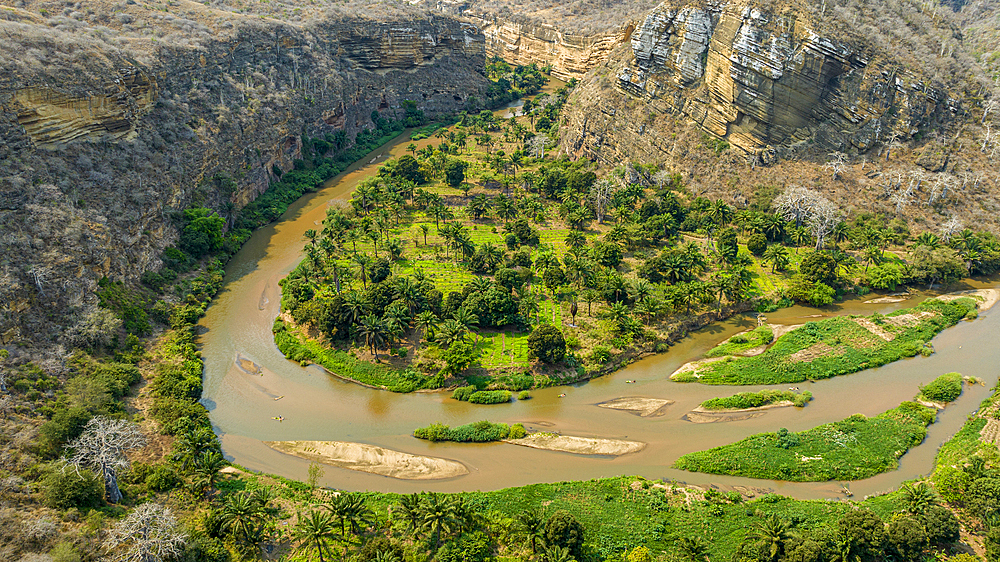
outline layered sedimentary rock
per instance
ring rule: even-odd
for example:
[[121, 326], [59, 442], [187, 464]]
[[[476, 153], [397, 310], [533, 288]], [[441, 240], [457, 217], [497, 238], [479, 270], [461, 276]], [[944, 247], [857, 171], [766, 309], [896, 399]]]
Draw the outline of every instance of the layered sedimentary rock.
[[490, 15], [483, 15], [473, 19], [481, 26], [486, 39], [487, 53], [492, 56], [498, 56], [513, 64], [524, 65], [535, 63], [542, 65], [551, 65], [553, 76], [566, 81], [572, 78], [582, 78], [586, 72], [607, 60], [614, 47], [628, 40], [634, 26], [626, 22], [613, 32], [593, 35], [576, 35], [562, 32], [552, 25], [523, 22]]
[[662, 156], [661, 140], [648, 133], [657, 114], [684, 114], [712, 135], [748, 152], [766, 155], [800, 142], [813, 141], [831, 150], [863, 152], [894, 135], [905, 137], [934, 125], [960, 110], [958, 102], [930, 88], [917, 77], [866, 47], [823, 36], [790, 13], [775, 15], [746, 2], [712, 3], [663, 3], [637, 26], [627, 46], [619, 47], [608, 62], [587, 79], [576, 94], [567, 139], [571, 151], [592, 154], [610, 149], [619, 156], [638, 153]]
[[[301, 138], [343, 133], [349, 143], [360, 130], [373, 127], [373, 111], [387, 118], [403, 116], [402, 100], [412, 100], [430, 116], [463, 109], [469, 96], [480, 94], [488, 84], [481, 71], [485, 60], [485, 38], [474, 26], [448, 17], [416, 15], [412, 20], [331, 19], [295, 25], [235, 16], [215, 33], [201, 33], [199, 40], [96, 42], [36, 24], [38, 16], [16, 23], [0, 21], [7, 41], [21, 50], [21, 64], [0, 74], [0, 256], [0, 333], [17, 332], [45, 337], [50, 310], [67, 315], [86, 308], [100, 277], [135, 281], [144, 271], [158, 267], [162, 249], [177, 240], [172, 214], [191, 205], [211, 206], [229, 220], [275, 180], [275, 169], [288, 170], [301, 155]], [[122, 45], [142, 45], [131, 52]]]

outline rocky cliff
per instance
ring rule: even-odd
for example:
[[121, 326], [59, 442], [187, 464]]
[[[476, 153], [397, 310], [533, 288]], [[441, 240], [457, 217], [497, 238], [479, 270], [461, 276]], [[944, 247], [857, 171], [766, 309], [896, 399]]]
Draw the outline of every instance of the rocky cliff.
[[612, 148], [618, 155], [637, 150], [655, 155], [657, 139], [647, 134], [649, 123], [658, 114], [682, 114], [701, 127], [704, 131], [750, 153], [766, 154], [810, 141], [832, 151], [864, 152], [890, 138], [908, 137], [937, 127], [965, 110], [960, 97], [938, 87], [916, 68], [902, 64], [889, 53], [850, 35], [824, 33], [820, 26], [793, 12], [778, 13], [762, 9], [752, 2], [702, 3], [665, 2], [647, 16], [636, 28], [628, 45], [623, 47], [581, 87], [576, 96], [577, 110], [572, 113], [569, 141], [574, 151], [587, 154]]
[[[81, 33], [100, 20], [101, 13], [48, 19], [22, 9], [6, 8], [0, 25], [5, 30], [0, 86], [0, 270], [0, 335], [10, 337], [59, 328], [39, 320], [47, 315], [72, 313], [88, 305], [99, 278], [134, 280], [146, 269], [157, 267], [159, 253], [177, 237], [170, 215], [193, 204], [209, 205], [228, 217], [267, 188], [276, 167], [287, 170], [299, 155], [300, 137], [345, 131], [349, 139], [371, 124], [372, 111], [402, 116], [402, 100], [413, 100], [430, 115], [462, 109], [467, 97], [484, 89], [485, 38], [475, 27], [451, 18], [421, 14], [383, 21], [358, 17], [329, 17], [295, 25], [228, 13], [169, 18], [186, 32], [180, 39], [159, 33], [148, 39]], [[168, 18], [157, 13], [118, 14], [117, 18], [137, 30], [137, 18]], [[208, 181], [220, 173], [234, 182]]]
[[565, 81], [582, 78], [585, 73], [605, 61], [615, 46], [628, 40], [634, 27], [633, 23], [625, 23], [613, 31], [591, 35], [576, 35], [563, 32], [551, 25], [521, 21], [517, 18], [510, 19], [489, 14], [472, 18], [482, 29], [486, 39], [487, 53], [491, 56], [499, 56], [511, 64], [524, 65], [535, 63], [539, 65], [551, 65], [553, 76]]

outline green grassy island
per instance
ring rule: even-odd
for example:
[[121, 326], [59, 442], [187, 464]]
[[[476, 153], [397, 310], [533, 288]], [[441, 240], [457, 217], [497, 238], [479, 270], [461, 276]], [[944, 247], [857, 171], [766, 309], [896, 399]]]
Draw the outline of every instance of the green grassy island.
[[795, 383], [811, 379], [815, 380], [848, 374], [883, 365], [907, 357], [930, 352], [928, 342], [941, 331], [967, 317], [974, 317], [977, 312], [976, 302], [971, 299], [963, 298], [950, 301], [929, 299], [912, 308], [900, 310], [886, 315], [877, 314], [866, 317], [834, 317], [808, 323], [780, 337], [762, 354], [750, 357], [727, 356], [722, 360], [704, 362], [687, 369], [683, 368], [671, 377], [676, 381], [732, 385], [761, 385]]
[[905, 402], [898, 407], [871, 418], [858, 414], [844, 420], [796, 433], [782, 429], [775, 433], [757, 434], [732, 444], [682, 456], [675, 464], [676, 468], [697, 472], [743, 476], [754, 478], [804, 482], [835, 480], [860, 480], [896, 468], [898, 460], [908, 449], [920, 443], [926, 434], [926, 427], [935, 420], [935, 410], [913, 402]]
[[804, 407], [812, 398], [812, 394], [807, 391], [799, 393], [791, 391], [763, 390], [758, 392], [746, 392], [727, 397], [720, 397], [707, 400], [701, 403], [700, 408], [708, 411], [719, 410], [735, 410], [755, 408], [759, 408], [783, 402], [790, 402], [797, 407]]

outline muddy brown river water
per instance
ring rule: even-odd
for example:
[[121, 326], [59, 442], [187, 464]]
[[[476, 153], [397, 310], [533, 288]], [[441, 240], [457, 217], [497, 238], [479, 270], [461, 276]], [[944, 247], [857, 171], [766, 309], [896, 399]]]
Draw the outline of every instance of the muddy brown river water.
[[[327, 466], [321, 484], [342, 489], [403, 492], [488, 490], [529, 484], [628, 475], [674, 479], [686, 483], [753, 486], [804, 499], [843, 497], [841, 483], [788, 483], [691, 473], [669, 468], [683, 454], [736, 441], [754, 433], [782, 428], [798, 431], [860, 413], [873, 416], [915, 396], [918, 386], [945, 372], [956, 371], [986, 380], [985, 386], [966, 386], [963, 396], [939, 414], [924, 442], [901, 458], [900, 469], [848, 485], [857, 497], [887, 490], [930, 471], [938, 446], [953, 435], [997, 383], [1000, 349], [996, 342], [1000, 326], [1000, 307], [943, 332], [933, 342], [937, 353], [830, 380], [798, 384], [816, 397], [806, 408], [774, 409], [752, 419], [723, 423], [695, 424], [681, 418], [705, 399], [765, 387], [725, 387], [671, 382], [668, 375], [725, 338], [755, 325], [753, 317], [736, 317], [695, 332], [663, 354], [643, 359], [616, 373], [578, 385], [532, 391], [533, 399], [504, 405], [482, 406], [451, 400], [447, 392], [403, 395], [367, 388], [335, 378], [316, 366], [303, 367], [284, 358], [272, 341], [271, 326], [279, 311], [279, 281], [301, 260], [305, 229], [319, 229], [329, 205], [347, 201], [358, 181], [374, 172], [389, 157], [402, 155], [410, 139], [405, 134], [356, 163], [320, 191], [297, 200], [279, 221], [257, 231], [228, 265], [225, 285], [202, 320], [200, 342], [205, 364], [204, 398], [227, 458], [243, 467], [305, 480], [309, 461], [271, 450], [263, 441], [315, 440], [365, 443], [414, 454], [458, 460], [469, 468], [470, 474], [449, 480], [407, 481]], [[480, 420], [526, 423], [526, 427], [575, 435], [647, 442], [643, 451], [615, 458], [569, 454], [502, 444], [429, 443], [412, 437], [413, 429], [435, 422], [458, 425]], [[888, 312], [920, 302], [921, 294], [904, 303], [864, 304], [860, 298], [822, 309], [794, 307], [766, 315], [772, 324], [798, 324], [822, 316], [856, 313]], [[643, 417], [595, 405], [622, 396], [673, 400], [661, 416]], [[1000, 280], [968, 281], [956, 289], [997, 287]]]

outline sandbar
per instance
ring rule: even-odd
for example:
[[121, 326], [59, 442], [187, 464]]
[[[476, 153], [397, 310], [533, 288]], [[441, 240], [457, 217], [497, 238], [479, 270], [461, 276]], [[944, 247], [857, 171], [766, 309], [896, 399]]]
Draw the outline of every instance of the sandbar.
[[675, 402], [671, 400], [640, 397], [623, 397], [595, 404], [599, 407], [625, 411], [641, 417], [657, 417], [665, 414], [666, 407]]
[[790, 407], [795, 405], [794, 402], [786, 400], [758, 407], [741, 409], [709, 409], [699, 406], [684, 416], [684, 420], [694, 423], [711, 423], [735, 421], [740, 421], [760, 416], [765, 411], [770, 409]]
[[619, 456], [637, 452], [645, 448], [646, 444], [641, 442], [611, 439], [570, 436], [539, 432], [531, 434], [522, 439], [508, 440], [509, 443], [534, 448], [577, 454], [594, 455]]
[[978, 302], [978, 310], [987, 310], [997, 303], [1000, 297], [1000, 293], [995, 289], [979, 289], [950, 293], [936, 297], [937, 299], [945, 301], [955, 300], [959, 298], [970, 297]]
[[468, 468], [462, 463], [447, 459], [415, 455], [367, 444], [335, 441], [276, 441], [264, 443], [273, 449], [287, 454], [333, 466], [405, 480], [426, 480], [452, 478], [469, 474]]

